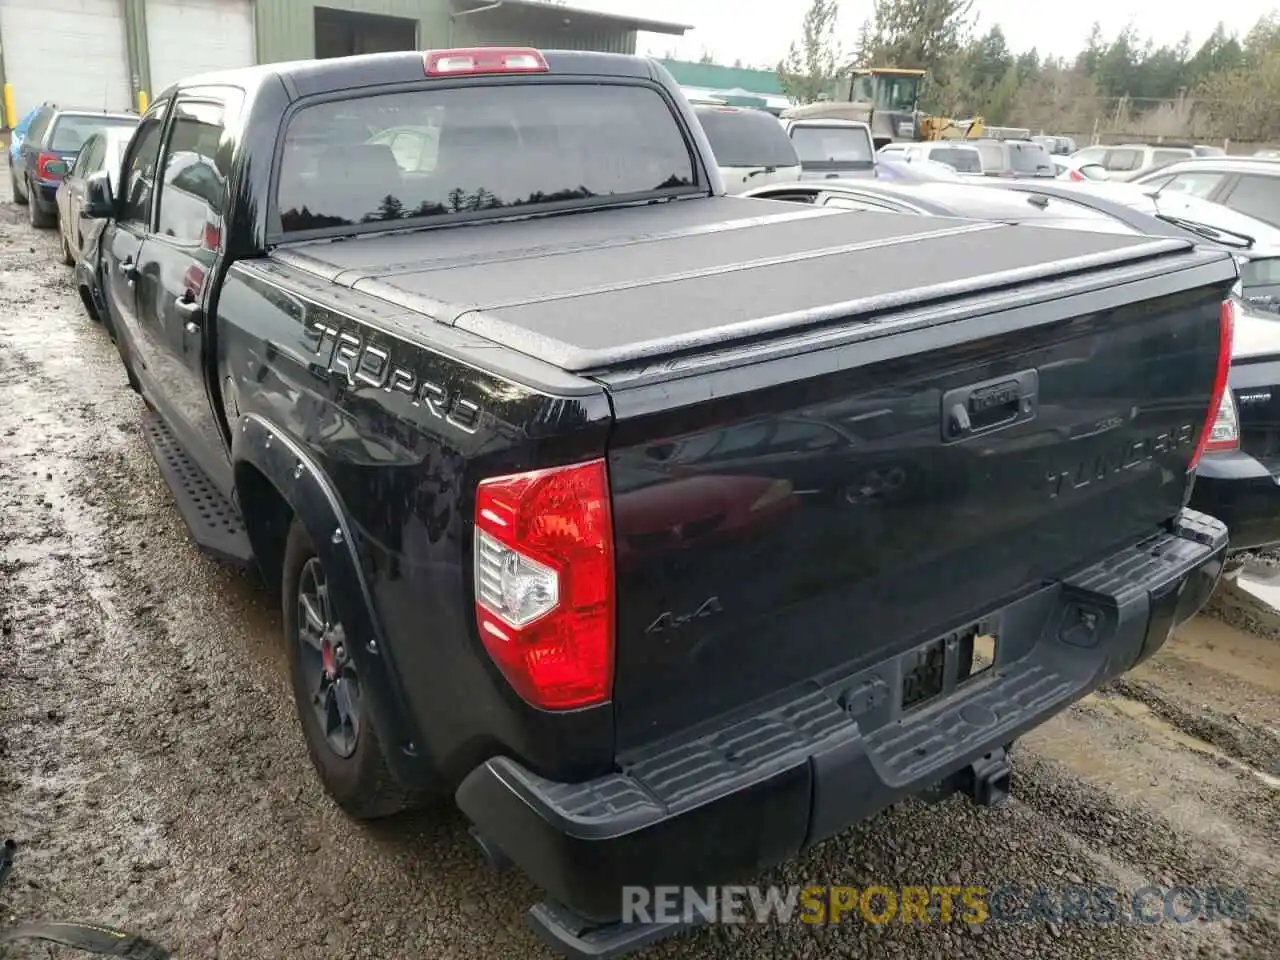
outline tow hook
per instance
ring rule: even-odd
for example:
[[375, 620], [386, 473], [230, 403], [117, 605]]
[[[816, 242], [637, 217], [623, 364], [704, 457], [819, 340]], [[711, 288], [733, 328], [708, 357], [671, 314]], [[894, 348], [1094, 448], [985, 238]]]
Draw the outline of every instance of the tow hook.
[[961, 790], [977, 805], [987, 807], [995, 807], [1003, 804], [1009, 797], [1011, 782], [1011, 769], [1004, 748], [998, 748], [982, 756], [959, 774], [962, 782]]

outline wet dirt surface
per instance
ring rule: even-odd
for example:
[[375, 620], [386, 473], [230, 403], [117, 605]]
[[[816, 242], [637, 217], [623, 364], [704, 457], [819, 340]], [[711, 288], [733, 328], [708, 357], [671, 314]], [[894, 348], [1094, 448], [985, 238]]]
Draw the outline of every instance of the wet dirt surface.
[[[526, 929], [523, 914], [536, 892], [516, 874], [489, 871], [455, 813], [428, 812], [372, 828], [351, 824], [320, 792], [297, 731], [280, 646], [279, 603], [250, 578], [223, 569], [193, 549], [140, 436], [141, 407], [103, 330], [86, 319], [50, 232], [33, 232], [0, 194], [0, 830], [19, 844], [14, 872], [0, 892], [2, 919], [94, 919], [145, 932], [189, 958], [384, 957], [535, 958], [549, 956]], [[1015, 797], [1000, 809], [977, 809], [956, 798], [939, 805], [904, 803], [766, 876], [760, 882], [1046, 888], [1045, 909], [1064, 900], [1067, 887], [1098, 886], [1120, 891], [1118, 922], [1094, 923], [1040, 913], [1028, 922], [874, 924], [854, 919], [837, 926], [717, 927], [651, 948], [643, 957], [976, 957], [1079, 958], [1275, 957], [1280, 924], [1280, 638], [1267, 614], [1222, 602], [1183, 629], [1157, 658], [1025, 738], [1014, 750]], [[1243, 889], [1249, 919], [1201, 919], [1180, 899], [1184, 922], [1127, 923], [1129, 894], [1146, 886]], [[75, 955], [19, 946], [12, 957]]]

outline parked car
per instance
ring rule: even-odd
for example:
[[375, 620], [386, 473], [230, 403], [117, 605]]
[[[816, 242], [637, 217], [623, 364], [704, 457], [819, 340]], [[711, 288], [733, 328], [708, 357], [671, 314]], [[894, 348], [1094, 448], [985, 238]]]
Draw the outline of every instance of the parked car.
[[978, 149], [970, 144], [956, 141], [934, 141], [919, 143], [892, 143], [882, 146], [877, 152], [877, 161], [884, 158], [896, 158], [906, 163], [929, 161], [946, 165], [959, 174], [969, 176], [983, 176], [982, 156]]
[[[679, 929], [666, 923], [621, 923], [626, 886], [711, 885], [760, 871], [912, 794], [960, 792], [987, 806], [1008, 796], [1008, 744], [1155, 652], [1215, 589], [1227, 543], [1224, 525], [1183, 506], [1225, 386], [1234, 260], [1189, 242], [922, 216], [851, 216], [728, 195], [694, 110], [658, 62], [634, 56], [492, 47], [260, 65], [177, 84], [143, 117], [123, 164], [118, 201], [104, 173], [90, 179], [86, 212], [101, 218], [105, 296], [130, 382], [146, 397], [145, 435], [195, 541], [220, 557], [256, 567], [279, 596], [296, 711], [314, 767], [329, 793], [355, 818], [384, 817], [429, 794], [454, 798], [490, 856], [521, 867], [548, 896], [532, 915], [542, 939], [573, 956], [617, 956]], [[226, 213], [216, 238], [185, 215], [166, 233], [167, 169], [190, 152], [217, 161], [208, 204]], [[405, 175], [376, 132], [429, 112], [440, 126], [433, 176]], [[678, 549], [620, 549], [617, 536], [663, 535], [661, 510], [689, 535]], [[718, 501], [737, 516], [724, 538], [697, 536]], [[995, 642], [992, 670], [977, 678], [979, 640]], [[946, 481], [905, 488], [915, 474]], [[791, 477], [829, 487], [818, 497]]]
[[796, 181], [801, 177], [801, 165], [795, 147], [776, 117], [761, 110], [729, 106], [704, 106], [695, 106], [695, 112], [712, 148], [728, 193], [738, 193], [757, 184]]
[[21, 144], [26, 137], [33, 120], [41, 108], [41, 104], [30, 109], [10, 131], [9, 154], [9, 165], [11, 176], [12, 192], [15, 197], [17, 196], [17, 180], [16, 173]]
[[96, 246], [96, 238], [102, 221], [82, 217], [87, 178], [100, 171], [106, 171], [113, 193], [118, 191], [118, 178], [123, 156], [133, 132], [133, 125], [106, 128], [90, 135], [75, 158], [56, 190], [55, 199], [63, 260], [68, 265], [77, 266], [81, 263], [86, 243]]
[[100, 172], [104, 172], [113, 194], [119, 193], [119, 175], [124, 154], [132, 136], [132, 129], [128, 127], [109, 127], [92, 134], [85, 143], [57, 190], [58, 226], [64, 264], [73, 265], [76, 288], [88, 314], [95, 322], [102, 322], [106, 316], [108, 333], [114, 338], [115, 334], [102, 303], [102, 291], [99, 273], [101, 220], [84, 216], [87, 179]]
[[1053, 178], [1056, 174], [1052, 160], [1043, 147], [1028, 140], [1004, 139], [989, 139], [985, 138], [969, 142], [980, 152], [984, 174], [989, 177], [1012, 178]]
[[891, 181], [925, 182], [955, 182], [963, 179], [962, 175], [956, 172], [954, 168], [946, 164], [930, 160], [916, 160], [908, 163], [898, 155], [892, 154], [877, 157], [873, 179]]
[[1040, 202], [1054, 201], [1085, 207], [1123, 223], [1135, 232], [1151, 235], [1193, 237], [1239, 251], [1261, 250], [1270, 256], [1270, 251], [1280, 249], [1280, 228], [1222, 205], [1199, 198], [1187, 192], [1142, 190], [1126, 183], [1106, 182], [1055, 182], [1013, 181], [999, 185], [1002, 189], [1031, 197]]
[[16, 203], [28, 205], [30, 223], [39, 229], [55, 226], [57, 215], [56, 191], [84, 143], [93, 133], [110, 127], [132, 129], [139, 120], [134, 114], [64, 109], [47, 103], [38, 108], [19, 150], [18, 160], [11, 173], [14, 181], [14, 198]]
[[1120, 145], [1098, 145], [1086, 147], [1071, 155], [1078, 163], [1098, 163], [1113, 175], [1126, 174], [1130, 175], [1179, 160], [1194, 158], [1196, 154], [1195, 147], [1139, 144]]
[[861, 121], [826, 119], [785, 119], [779, 121], [792, 141], [801, 163], [802, 179], [819, 179], [851, 176], [858, 177], [874, 177], [875, 149], [870, 127]]
[[1035, 202], [1020, 194], [1005, 192], [958, 178], [950, 183], [887, 183], [879, 181], [829, 181], [758, 188], [748, 192], [745, 196], [872, 212], [994, 220], [1005, 223], [1041, 226], [1072, 230], [1133, 234], [1138, 232], [1104, 214], [1067, 202]]
[[1086, 181], [1106, 181], [1110, 179], [1110, 173], [1100, 164], [1085, 160], [1080, 160], [1072, 157], [1052, 156], [1052, 162], [1058, 179], [1081, 182]]
[[1248, 157], [1215, 157], [1178, 161], [1130, 178], [1126, 181], [1147, 190], [1158, 189], [1163, 193], [1177, 191], [1217, 203], [1270, 224], [1280, 226], [1280, 164], [1274, 160]]

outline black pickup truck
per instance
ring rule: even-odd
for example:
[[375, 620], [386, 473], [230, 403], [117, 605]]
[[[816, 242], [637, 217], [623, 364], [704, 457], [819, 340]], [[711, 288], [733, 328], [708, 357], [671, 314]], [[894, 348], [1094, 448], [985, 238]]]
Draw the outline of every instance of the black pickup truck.
[[548, 897], [530, 913], [543, 938], [573, 956], [615, 955], [673, 930], [678, 923], [622, 923], [623, 886], [706, 885], [750, 877], [907, 795], [961, 792], [996, 803], [1009, 789], [1007, 744], [1150, 654], [1207, 599], [1221, 572], [1226, 528], [1185, 506], [1226, 379], [1233, 315], [1222, 307], [1238, 274], [1231, 255], [1185, 242], [918, 216], [860, 215], [726, 196], [702, 130], [670, 76], [652, 60], [618, 55], [491, 48], [377, 55], [252, 68], [191, 79], [158, 95], [128, 149], [116, 198], [104, 176], [88, 184], [88, 215], [105, 218], [99, 278], [129, 379], [147, 402], [146, 434], [196, 542], [228, 560], [254, 565], [280, 597], [301, 728], [325, 788], [354, 817], [382, 817], [430, 795], [453, 795], [487, 853], [520, 866]]

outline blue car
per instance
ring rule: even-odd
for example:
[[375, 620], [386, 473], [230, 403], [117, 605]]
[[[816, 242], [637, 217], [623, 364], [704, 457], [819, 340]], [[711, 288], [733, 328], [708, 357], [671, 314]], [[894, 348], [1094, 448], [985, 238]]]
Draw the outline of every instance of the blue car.
[[11, 139], [9, 147], [9, 163], [11, 171], [15, 168], [21, 144], [25, 138], [32, 121], [40, 107], [38, 106], [31, 109], [14, 127], [11, 132]]
[[74, 162], [85, 140], [100, 130], [111, 127], [135, 127], [139, 119], [135, 114], [63, 109], [46, 102], [35, 110], [26, 133], [18, 147], [16, 158], [11, 156], [11, 173], [14, 202], [28, 206], [30, 223], [35, 227], [46, 228], [54, 226], [57, 220], [56, 191]]

